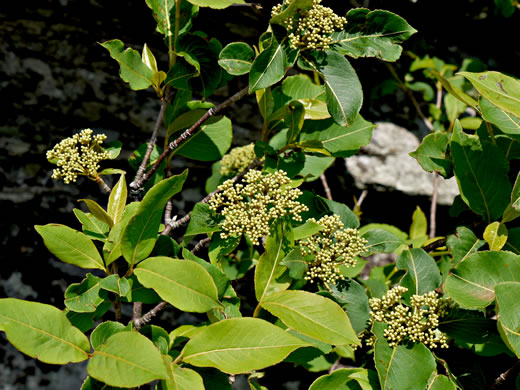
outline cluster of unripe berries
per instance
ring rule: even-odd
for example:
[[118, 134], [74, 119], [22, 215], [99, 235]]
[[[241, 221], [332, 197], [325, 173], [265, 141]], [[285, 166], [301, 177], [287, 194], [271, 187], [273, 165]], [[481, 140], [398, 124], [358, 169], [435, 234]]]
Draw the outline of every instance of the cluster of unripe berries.
[[[313, 0], [313, 5], [308, 11], [298, 11], [296, 16], [287, 19], [282, 23], [289, 33], [289, 37], [290, 47], [294, 49], [328, 49], [333, 42], [331, 35], [335, 30], [341, 30], [347, 22], [346, 18], [336, 15], [331, 8], [325, 7], [320, 4], [322, 0]], [[291, 0], [284, 0], [283, 3], [279, 4], [272, 8], [271, 14], [274, 16], [279, 15], [289, 4]]]
[[387, 292], [381, 299], [377, 298], [371, 298], [369, 302], [371, 313], [371, 322], [375, 321], [385, 323], [388, 325], [384, 332], [384, 336], [387, 340], [390, 347], [397, 346], [402, 340], [409, 340], [413, 342], [421, 342], [430, 348], [435, 348], [439, 346], [442, 348], [448, 348], [446, 335], [438, 329], [439, 319], [447, 315], [447, 307], [446, 302], [439, 299], [437, 294], [434, 290], [423, 295], [412, 295], [410, 299], [410, 306], [402, 304], [402, 295], [409, 290], [402, 286], [396, 286]]
[[230, 152], [222, 157], [221, 162], [220, 174], [223, 176], [232, 176], [237, 174], [244, 170], [249, 164], [253, 162], [256, 156], [254, 150], [254, 144], [250, 144], [245, 146], [233, 148]]
[[58, 166], [53, 172], [52, 178], [56, 180], [63, 178], [65, 183], [75, 182], [78, 175], [84, 175], [93, 178], [98, 177], [99, 162], [110, 158], [109, 153], [101, 148], [100, 146], [107, 137], [103, 134], [93, 135], [92, 129], [84, 129], [81, 132], [63, 140], [54, 146], [52, 150], [47, 151], [47, 159]]
[[313, 217], [308, 220], [316, 223], [322, 226], [322, 230], [308, 238], [299, 241], [300, 246], [304, 256], [314, 256], [310, 264], [306, 274], [305, 279], [312, 282], [316, 279], [323, 281], [325, 285], [334, 284], [339, 280], [345, 279], [339, 268], [341, 264], [347, 267], [354, 266], [357, 262], [356, 256], [363, 252], [368, 241], [361, 236], [358, 230], [349, 228], [345, 230], [343, 223], [338, 215], [325, 216], [316, 221]]
[[276, 221], [286, 216], [290, 216], [297, 221], [301, 221], [300, 213], [308, 211], [308, 207], [295, 200], [303, 193], [298, 189], [290, 187], [291, 180], [284, 171], [280, 170], [273, 173], [262, 174], [259, 170], [250, 170], [244, 175], [243, 183], [236, 183], [232, 180], [228, 180], [218, 187], [219, 192], [214, 195], [208, 203], [211, 209], [217, 211], [224, 216], [221, 237], [239, 236], [243, 234], [247, 235], [255, 245], [259, 245], [259, 239], [269, 234], [270, 226]]

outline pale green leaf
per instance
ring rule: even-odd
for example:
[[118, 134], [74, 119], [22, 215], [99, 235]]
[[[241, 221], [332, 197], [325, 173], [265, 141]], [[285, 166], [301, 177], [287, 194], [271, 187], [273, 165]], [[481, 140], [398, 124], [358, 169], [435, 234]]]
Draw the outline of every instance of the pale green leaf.
[[241, 75], [246, 74], [250, 71], [255, 54], [252, 48], [247, 44], [243, 42], [234, 42], [229, 44], [220, 52], [218, 64], [231, 75]]
[[125, 208], [127, 197], [127, 190], [125, 177], [124, 173], [113, 188], [110, 194], [107, 208], [107, 212], [115, 224], [119, 222], [123, 214]]
[[226, 8], [233, 4], [243, 4], [246, 2], [243, 0], [187, 0], [191, 3], [198, 6], [203, 7], [208, 7], [216, 9], [221, 9]]
[[79, 199], [78, 201], [84, 202], [89, 210], [96, 218], [105, 223], [111, 228], [113, 227], [114, 223], [112, 219], [107, 213], [98, 203], [93, 200], [87, 199]]
[[505, 225], [498, 222], [494, 222], [486, 226], [483, 236], [484, 240], [488, 243], [489, 249], [495, 251], [500, 251], [507, 241], [508, 237], [508, 233], [507, 229]]

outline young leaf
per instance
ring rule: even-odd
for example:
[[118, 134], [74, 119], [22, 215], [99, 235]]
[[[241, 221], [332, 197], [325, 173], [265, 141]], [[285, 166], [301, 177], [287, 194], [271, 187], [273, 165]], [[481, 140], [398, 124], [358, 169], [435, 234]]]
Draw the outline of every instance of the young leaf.
[[498, 72], [492, 71], [479, 73], [461, 72], [457, 73], [467, 78], [479, 92], [483, 96], [496, 106], [509, 113], [517, 117], [520, 117], [520, 82], [516, 79]]
[[429, 172], [437, 172], [446, 178], [450, 176], [452, 171], [452, 164], [451, 159], [448, 158], [447, 153], [447, 149], [449, 141], [449, 138], [447, 133], [439, 131], [435, 131], [435, 132], [426, 136], [415, 152], [411, 152], [409, 155], [417, 160], [423, 169]]
[[245, 373], [254, 370], [259, 370], [278, 363], [298, 348], [310, 346], [311, 345], [293, 336], [267, 321], [255, 318], [233, 318], [214, 323], [195, 335], [186, 345], [181, 353], [182, 361], [198, 367], [214, 367], [226, 373], [233, 374]]
[[423, 249], [417, 248], [413, 248], [404, 250], [397, 259], [396, 266], [400, 269], [407, 271], [400, 284], [409, 289], [404, 295], [406, 297], [410, 297], [413, 295], [422, 295], [428, 292], [433, 291], [441, 285], [442, 279], [438, 268], [433, 258], [426, 253]]
[[231, 75], [241, 75], [246, 74], [250, 71], [255, 54], [252, 48], [247, 44], [243, 42], [234, 42], [229, 44], [220, 52], [218, 64]]
[[507, 241], [508, 235], [507, 227], [499, 222], [495, 222], [488, 225], [485, 230], [483, 235], [484, 239], [488, 244], [490, 250], [496, 251], [500, 251]]
[[276, 281], [277, 277], [281, 276], [286, 267], [280, 266], [280, 261], [284, 258], [288, 251], [288, 244], [286, 236], [288, 228], [285, 224], [279, 222], [273, 229], [274, 231], [267, 237], [265, 245], [265, 252], [261, 255], [255, 270], [255, 277], [254, 275], [256, 297], [260, 306], [268, 294], [287, 289], [290, 283], [280, 283]]
[[79, 362], [87, 359], [90, 347], [87, 337], [78, 329], [73, 327], [63, 311], [59, 310], [53, 306], [11, 298], [2, 298], [0, 302], [0, 330], [5, 332], [7, 339], [20, 351], [43, 362], [53, 364], [66, 364], [70, 362]]
[[500, 333], [507, 346], [514, 352], [517, 357], [520, 357], [520, 334], [518, 333], [520, 321], [520, 282], [503, 282], [505, 283], [500, 283], [495, 286], [496, 298], [498, 308], [497, 312], [498, 316], [498, 323], [497, 325]]
[[107, 212], [113, 221], [114, 224], [117, 224], [120, 220], [123, 214], [125, 208], [127, 197], [127, 191], [126, 184], [125, 175], [121, 175], [121, 177], [113, 188], [110, 194], [107, 208]]
[[401, 17], [391, 12], [383, 10], [377, 10], [371, 11], [364, 8], [356, 8], [350, 10], [346, 15], [347, 23], [343, 31], [333, 33], [332, 36], [333, 41], [332, 50], [342, 55], [348, 55], [354, 58], [363, 57], [375, 57], [387, 61], [395, 61], [401, 56], [402, 48], [399, 44], [406, 40], [417, 31], [412, 27]]
[[84, 202], [87, 206], [87, 207], [92, 214], [101, 221], [107, 224], [111, 228], [113, 227], [114, 223], [112, 219], [102, 207], [96, 202], [92, 200], [88, 199], [79, 199], [78, 201]]
[[82, 268], [92, 269], [93, 268], [105, 270], [103, 261], [97, 249], [91, 239], [84, 234], [68, 227], [64, 225], [56, 224], [49, 224], [44, 226], [36, 225], [35, 228], [42, 237], [46, 246], [57, 258], [66, 263], [72, 264]]
[[139, 280], [145, 287], [153, 288], [164, 300], [183, 311], [204, 313], [212, 309], [220, 306], [218, 299], [218, 291], [214, 281], [207, 271], [200, 265], [194, 262], [168, 258], [166, 257], [154, 257], [141, 262], [134, 272]]
[[134, 331], [126, 331], [113, 334], [110, 338], [95, 351], [88, 364], [87, 371], [90, 376], [103, 382], [111, 386], [128, 387], [136, 387], [157, 379], [167, 379], [168, 376], [165, 364], [159, 351], [152, 342], [144, 336]]
[[355, 71], [346, 58], [339, 54], [328, 50], [324, 59], [314, 64], [314, 66], [324, 79], [326, 91], [327, 106], [330, 113], [335, 122], [342, 126], [348, 126], [354, 123], [354, 121], [359, 113], [363, 100], [363, 94], [361, 84]]
[[187, 175], [187, 170], [181, 174], [162, 181], [152, 187], [147, 193], [139, 205], [137, 212], [130, 220], [122, 235], [121, 244], [122, 254], [129, 264], [134, 265], [139, 261], [145, 259], [152, 251], [157, 239], [157, 234], [161, 221], [162, 214], [167, 201], [181, 190]]
[[320, 141], [323, 147], [335, 157], [348, 157], [358, 152], [360, 147], [368, 144], [372, 136], [372, 132], [375, 127], [375, 125], [365, 120], [359, 114], [353, 123], [346, 127], [338, 125], [331, 119], [315, 121], [306, 121], [304, 124], [300, 134], [300, 141], [316, 140]]
[[103, 242], [107, 241], [109, 235], [110, 227], [105, 223], [101, 221], [94, 216], [90, 213], [85, 213], [78, 209], [72, 209], [75, 215], [82, 225], [82, 229], [85, 234], [90, 238], [95, 240], [99, 240]]
[[410, 227], [409, 238], [413, 240], [414, 239], [420, 238], [427, 235], [427, 222], [426, 217], [418, 205], [413, 214], [412, 219], [412, 223]]
[[450, 145], [454, 166], [454, 172], [457, 178], [462, 199], [475, 212], [481, 215], [488, 221], [499, 219], [508, 204], [511, 191], [511, 185], [507, 176], [508, 170], [508, 164], [507, 159], [501, 150], [493, 144], [480, 140], [477, 136], [467, 135], [463, 132], [460, 123], [456, 120]]
[[191, 3], [198, 6], [203, 7], [208, 7], [216, 9], [221, 9], [226, 8], [233, 4], [243, 4], [246, 2], [243, 0], [187, 0]]
[[282, 320], [286, 326], [298, 332], [333, 345], [358, 344], [359, 341], [346, 314], [337, 303], [327, 298], [309, 292], [293, 290], [291, 291], [282, 291], [269, 295], [263, 302], [262, 307], [270, 312], [274, 315]]
[[514, 254], [510, 252], [485, 251], [481, 251], [471, 255], [464, 261], [458, 264], [452, 274], [448, 276], [444, 286], [445, 292], [457, 303], [463, 307], [471, 309], [476, 309], [485, 308], [495, 300], [495, 285], [501, 282], [512, 281], [520, 281], [520, 256]]
[[129, 83], [131, 89], [136, 90], [145, 89], [152, 85], [153, 81], [153, 71], [143, 62], [141, 57], [137, 51], [131, 48], [128, 48], [123, 51], [124, 45], [122, 41], [116, 39], [102, 43], [101, 45], [109, 51], [111, 57], [115, 59], [120, 65], [120, 77], [125, 81]]
[[139, 202], [132, 202], [125, 207], [123, 214], [119, 222], [114, 225], [109, 234], [108, 239], [103, 248], [103, 255], [107, 266], [117, 259], [122, 255], [121, 246], [121, 236], [124, 231], [130, 220], [136, 213], [140, 204]]
[[85, 279], [80, 283], [76, 283], [70, 284], [65, 293], [65, 306], [70, 310], [76, 312], [95, 312], [98, 305], [102, 303], [105, 300], [99, 296], [101, 278], [100, 278], [88, 273]]

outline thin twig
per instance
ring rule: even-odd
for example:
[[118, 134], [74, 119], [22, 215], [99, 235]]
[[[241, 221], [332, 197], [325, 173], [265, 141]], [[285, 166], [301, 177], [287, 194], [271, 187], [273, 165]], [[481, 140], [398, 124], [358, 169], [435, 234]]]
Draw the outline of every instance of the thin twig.
[[111, 191], [111, 189], [100, 176], [96, 176], [94, 180], [100, 187], [101, 189], [107, 193], [110, 193]]
[[363, 190], [359, 198], [356, 202], [354, 206], [354, 210], [352, 211], [359, 213], [360, 211], [361, 206], [368, 193], [368, 191], [367, 190]]
[[332, 200], [332, 197], [331, 193], [330, 188], [328, 185], [328, 183], [325, 175], [324, 173], [320, 175], [320, 177], [327, 199]]
[[134, 322], [142, 316], [142, 302], [134, 302], [133, 306], [132, 321]]
[[178, 147], [182, 143], [193, 135], [200, 126], [207, 120], [223, 109], [233, 104], [248, 93], [248, 86], [232, 96], [222, 103], [209, 109], [203, 116], [188, 129], [183, 132], [178, 138], [168, 144], [168, 145], [164, 151], [159, 157], [149, 171], [139, 179], [131, 183], [130, 186], [133, 190], [137, 190], [141, 188], [144, 182], [148, 180], [172, 151]]
[[157, 141], [158, 131], [162, 122], [166, 108], [167, 104], [166, 99], [162, 98], [161, 101], [161, 107], [158, 115], [156, 120], [152, 135], [148, 143], [147, 149], [142, 161], [139, 167], [135, 177], [132, 183], [130, 183], [130, 188], [135, 189], [139, 187], [134, 184], [140, 181], [145, 172], [146, 166], [147, 166], [152, 152], [155, 145]]
[[212, 240], [208, 237], [206, 237], [198, 242], [191, 251], [192, 254], [194, 254], [204, 247], [207, 243], [211, 241]]
[[430, 227], [429, 238], [434, 238], [436, 234], [436, 216], [437, 204], [438, 192], [439, 178], [439, 174], [435, 172], [434, 171], [433, 190], [431, 203], [430, 214]]
[[169, 199], [166, 205], [165, 209], [165, 213], [164, 220], [166, 226], [172, 222], [171, 212], [172, 214], [173, 204], [172, 199]]
[[[189, 222], [191, 216], [191, 212], [186, 215], [178, 220], [174, 219], [168, 224], [166, 225], [164, 230], [161, 233], [161, 235], [169, 235], [170, 231], [179, 227]], [[264, 163], [256, 158], [255, 160], [245, 168], [242, 172], [231, 179], [235, 182], [239, 181], [248, 171], [257, 167]], [[206, 203], [220, 190], [216, 189], [201, 200], [200, 203]]]
[[506, 371], [498, 376], [490, 388], [490, 390], [495, 390], [497, 389], [506, 383], [511, 375], [516, 373], [520, 368], [520, 360], [517, 360], [513, 366], [511, 367]]
[[166, 307], [167, 303], [163, 301], [155, 306], [155, 307], [141, 317], [134, 320], [134, 325], [137, 330], [138, 330], [143, 326], [150, 322], [154, 316], [155, 316], [162, 310]]

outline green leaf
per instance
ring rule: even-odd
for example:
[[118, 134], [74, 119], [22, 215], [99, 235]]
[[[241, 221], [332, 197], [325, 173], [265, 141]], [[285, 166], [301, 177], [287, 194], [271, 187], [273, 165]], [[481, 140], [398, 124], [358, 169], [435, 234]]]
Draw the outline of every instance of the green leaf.
[[188, 173], [186, 169], [182, 174], [173, 176], [156, 184], [148, 191], [139, 205], [137, 212], [130, 220], [121, 237], [121, 247], [123, 256], [131, 266], [144, 259], [151, 253], [156, 242], [159, 228], [164, 208], [168, 200], [181, 190]]
[[223, 298], [225, 294], [228, 297], [236, 295], [230, 286], [230, 281], [226, 274], [220, 269], [217, 265], [209, 263], [207, 261], [200, 258], [191, 253], [190, 251], [183, 247], [183, 251], [182, 251], [184, 259], [188, 260], [193, 261], [205, 268], [206, 271], [210, 274], [214, 281], [218, 291], [219, 298]]
[[293, 229], [293, 236], [294, 240], [299, 240], [310, 237], [311, 236], [319, 232], [324, 229], [323, 226], [318, 224], [318, 223], [312, 221], [308, 221], [303, 224]]
[[499, 283], [509, 281], [520, 281], [520, 256], [514, 254], [510, 252], [484, 251], [480, 251], [469, 256], [463, 262], [459, 263], [451, 275], [448, 276], [444, 286], [445, 292], [463, 307], [471, 309], [485, 308], [494, 301], [495, 297], [494, 286]]
[[103, 382], [111, 386], [128, 387], [136, 387], [157, 379], [168, 379], [166, 367], [160, 353], [153, 343], [144, 336], [134, 331], [126, 331], [114, 334], [94, 352], [87, 367], [87, 371], [90, 376]]
[[[205, 389], [202, 377], [195, 371], [191, 369], [187, 368], [182, 368], [170, 361], [168, 365], [168, 371], [169, 379], [166, 381], [162, 381], [157, 390], [203, 390]], [[165, 357], [165, 359], [169, 358], [171, 360], [169, 357]]]
[[436, 71], [430, 71], [430, 74], [434, 76], [450, 94], [456, 98], [460, 101], [473, 108], [478, 112], [480, 111], [478, 106], [478, 102], [470, 96], [465, 93], [458, 88], [451, 82]]
[[508, 204], [511, 191], [511, 185], [507, 176], [508, 170], [508, 163], [504, 154], [497, 146], [485, 141], [481, 142], [477, 136], [468, 135], [463, 132], [460, 123], [456, 120], [450, 146], [454, 164], [454, 172], [456, 176], [462, 199], [476, 213], [481, 215], [489, 222], [500, 217]]
[[490, 250], [496, 251], [500, 251], [507, 241], [508, 235], [507, 227], [499, 222], [495, 222], [488, 225], [485, 230], [483, 235], [484, 239], [488, 244]]
[[130, 292], [131, 288], [130, 282], [125, 277], [121, 277], [117, 274], [112, 274], [103, 279], [100, 283], [100, 287], [105, 290], [115, 293], [121, 297], [125, 297]]
[[379, 385], [377, 375], [374, 371], [360, 368], [341, 368], [336, 370], [335, 370], [329, 374], [321, 376], [314, 381], [309, 388], [309, 390], [346, 390], [350, 389], [371, 390], [379, 389]]
[[209, 326], [193, 337], [186, 345], [181, 353], [182, 361], [198, 367], [214, 367], [226, 373], [233, 374], [245, 373], [254, 370], [259, 370], [278, 363], [296, 349], [311, 345], [291, 335], [280, 328], [263, 320], [255, 318], [233, 318], [217, 322]]
[[5, 332], [7, 339], [20, 351], [43, 362], [53, 364], [66, 364], [70, 362], [79, 362], [87, 359], [90, 347], [87, 337], [78, 329], [73, 327], [63, 311], [59, 310], [53, 306], [11, 298], [2, 298], [0, 302], [0, 330]]
[[374, 359], [381, 385], [381, 390], [400, 389], [426, 389], [430, 377], [435, 372], [436, 366], [435, 360], [429, 349], [421, 343], [417, 343], [410, 346], [400, 345], [391, 349], [384, 338], [378, 338], [375, 347], [375, 354]]
[[297, 176], [302, 177], [304, 181], [309, 182], [313, 181], [317, 179], [334, 163], [335, 159], [334, 157], [321, 157], [305, 154], [305, 160], [303, 168], [298, 172]]
[[481, 344], [490, 342], [495, 334], [496, 336], [496, 321], [486, 318], [484, 313], [478, 312], [474, 310], [451, 309], [448, 315], [442, 318], [439, 323], [439, 330], [458, 341], [475, 344]]
[[73, 209], [73, 211], [79, 221], [81, 222], [83, 231], [89, 238], [102, 241], [104, 242], [108, 239], [110, 228], [107, 224], [101, 221], [94, 216], [90, 213], [85, 213], [78, 209]]
[[249, 93], [269, 87], [279, 81], [284, 77], [286, 70], [286, 65], [287, 59], [282, 45], [276, 41], [274, 36], [271, 45], [259, 54], [254, 61], [249, 72]]
[[199, 70], [195, 67], [190, 64], [184, 59], [182, 57], [178, 57], [174, 66], [170, 68], [168, 72], [165, 80], [165, 84], [170, 86], [179, 90], [183, 90], [191, 92], [192, 87], [189, 82], [193, 77], [197, 77], [199, 74]]
[[120, 65], [120, 76], [124, 81], [129, 83], [131, 89], [136, 90], [145, 89], [152, 85], [153, 81], [153, 71], [143, 62], [141, 57], [137, 51], [131, 48], [128, 48], [123, 51], [124, 45], [122, 41], [115, 39], [100, 44], [109, 51], [111, 57], [115, 59]]
[[249, 73], [255, 55], [253, 50], [247, 43], [241, 42], [234, 42], [229, 44], [220, 52], [218, 64], [231, 75], [241, 75]]
[[85, 279], [80, 283], [76, 283], [70, 284], [65, 293], [65, 306], [70, 310], [77, 312], [95, 312], [98, 305], [102, 303], [105, 300], [99, 296], [101, 278], [100, 278], [88, 273]]
[[369, 254], [378, 253], [390, 253], [392, 252], [404, 243], [404, 242], [392, 233], [386, 230], [380, 229], [371, 229], [362, 234], [362, 237], [369, 241], [366, 246], [366, 251], [364, 255], [368, 256]]
[[358, 334], [367, 328], [369, 324], [370, 314], [368, 297], [363, 287], [355, 281], [351, 279], [352, 280], [341, 281], [334, 285], [329, 285], [331, 294], [336, 300], [346, 311], [354, 330]]
[[520, 254], [520, 228], [513, 228], [508, 230], [508, 239], [503, 249], [509, 251], [510, 251], [516, 254]]
[[517, 117], [520, 117], [520, 82], [516, 79], [498, 72], [492, 71], [479, 73], [463, 72], [457, 73], [468, 79], [481, 95], [490, 101], [490, 102], [504, 111], [509, 113]]
[[408, 288], [408, 292], [403, 295], [406, 297], [410, 297], [413, 295], [422, 295], [428, 292], [436, 290], [441, 285], [442, 279], [438, 268], [433, 258], [426, 253], [423, 249], [417, 248], [403, 250], [396, 261], [396, 266], [400, 269], [407, 271], [400, 284], [404, 287]]
[[113, 188], [110, 194], [107, 208], [107, 212], [110, 217], [114, 223], [118, 223], [122, 216], [125, 208], [127, 197], [127, 189], [126, 184], [125, 175], [121, 175], [121, 177]]
[[437, 374], [434, 379], [428, 387], [428, 390], [456, 390], [457, 386], [446, 376], [441, 375]]
[[416, 209], [413, 214], [412, 219], [412, 223], [410, 229], [409, 238], [413, 240], [414, 239], [420, 238], [427, 235], [427, 222], [426, 217], [418, 205]]
[[304, 141], [311, 140], [317, 140], [321, 142], [323, 146], [335, 157], [348, 157], [357, 153], [361, 146], [367, 145], [370, 141], [375, 125], [365, 120], [359, 114], [353, 123], [347, 127], [338, 125], [331, 119], [316, 121], [305, 121], [300, 136], [300, 140]]
[[445, 177], [449, 177], [452, 170], [452, 164], [451, 160], [447, 155], [447, 149], [449, 141], [449, 138], [447, 133], [439, 131], [435, 131], [435, 132], [426, 136], [415, 152], [411, 152], [410, 156], [416, 159], [423, 169], [429, 172], [437, 172]]
[[195, 205], [191, 213], [190, 221], [186, 230], [185, 236], [192, 236], [220, 231], [221, 227], [218, 225], [218, 221], [214, 211], [212, 211], [207, 203], [198, 202]]
[[498, 320], [497, 326], [502, 337], [506, 345], [514, 352], [517, 357], [520, 357], [520, 282], [503, 282], [505, 283], [500, 283], [495, 286], [496, 298], [498, 308], [497, 312]]
[[220, 159], [225, 155], [231, 145], [233, 134], [231, 120], [224, 116], [212, 123], [208, 123], [201, 126], [197, 133], [184, 142], [176, 149], [176, 153], [182, 156], [196, 160], [203, 161], [212, 161]]
[[92, 332], [90, 336], [91, 343], [92, 347], [96, 350], [102, 345], [113, 335], [117, 333], [129, 330], [128, 327], [118, 322], [112, 321], [106, 321], [98, 325]]
[[183, 311], [204, 313], [212, 309], [220, 306], [218, 299], [218, 290], [210, 274], [200, 265], [194, 262], [168, 258], [166, 257], [154, 257], [146, 260], [139, 264], [134, 272], [140, 282], [146, 287], [154, 289], [164, 300]]
[[216, 9], [221, 9], [226, 8], [233, 4], [243, 4], [246, 2], [243, 0], [187, 0], [191, 3], [198, 6], [203, 7], [208, 7]]
[[103, 253], [105, 260], [106, 266], [110, 265], [113, 261], [117, 260], [122, 254], [121, 247], [121, 237], [123, 232], [131, 218], [135, 215], [137, 211], [140, 204], [139, 202], [132, 202], [125, 207], [123, 214], [119, 222], [114, 225], [109, 234], [108, 239], [103, 248]]
[[174, 22], [171, 18], [171, 11], [174, 10], [175, 0], [146, 0], [146, 3], [153, 12], [153, 16], [157, 23], [157, 31], [165, 35], [167, 41], [167, 45], [169, 49], [173, 49], [174, 45], [173, 41], [174, 27]]
[[84, 202], [89, 210], [96, 218], [105, 223], [111, 228], [113, 227], [114, 223], [112, 219], [102, 207], [96, 202], [92, 200], [88, 199], [81, 199], [77, 200], [80, 201]]
[[395, 61], [401, 56], [402, 48], [399, 44], [406, 40], [417, 31], [413, 28], [401, 17], [391, 12], [382, 10], [377, 10], [371, 11], [364, 8], [355, 8], [346, 13], [347, 23], [344, 31], [333, 33], [332, 36], [333, 42], [332, 49], [342, 55], [348, 55], [354, 58], [363, 57], [375, 57], [387, 61]]
[[287, 133], [287, 142], [290, 143], [296, 140], [302, 128], [304, 122], [305, 110], [302, 103], [297, 101], [293, 101], [287, 105], [287, 111], [284, 120], [289, 129]]
[[326, 99], [329, 112], [336, 123], [342, 126], [349, 126], [353, 124], [359, 113], [363, 100], [363, 94], [361, 84], [355, 71], [346, 58], [339, 54], [331, 51], [326, 51], [326, 56], [314, 65], [316, 69], [322, 76], [324, 80], [326, 91]]
[[266, 240], [265, 247], [265, 252], [261, 255], [255, 270], [254, 283], [255, 281], [255, 294], [260, 306], [269, 294], [287, 289], [290, 283], [286, 282], [279, 283], [275, 280], [285, 271], [285, 267], [280, 265], [281, 261], [289, 251], [288, 245], [288, 241], [286, 236], [288, 228], [284, 223], [278, 223]]
[[333, 345], [358, 344], [359, 341], [346, 314], [337, 303], [327, 298], [309, 292], [303, 291], [292, 290], [290, 291], [282, 291], [267, 296], [262, 303], [262, 307], [281, 319], [284, 324], [290, 328], [298, 332]]
[[476, 252], [484, 245], [485, 245], [485, 241], [479, 239], [469, 228], [462, 226], [456, 228], [456, 234], [448, 236], [447, 241], [447, 246], [451, 251], [453, 258], [452, 262], [454, 266], [463, 261], [470, 255]]
[[46, 225], [36, 225], [35, 228], [42, 237], [45, 245], [57, 258], [66, 263], [72, 264], [82, 268], [93, 268], [105, 270], [103, 261], [97, 249], [91, 239], [84, 234], [68, 227], [64, 225], [56, 224], [50, 224]]
[[484, 98], [482, 98], [478, 101], [482, 111], [482, 116], [486, 121], [491, 123], [495, 125], [503, 132], [513, 138], [518, 139], [520, 136], [520, 118], [502, 110], [494, 105], [488, 100]]
[[520, 171], [515, 181], [512, 192], [511, 193], [511, 204], [514, 209], [518, 211], [520, 211]]

